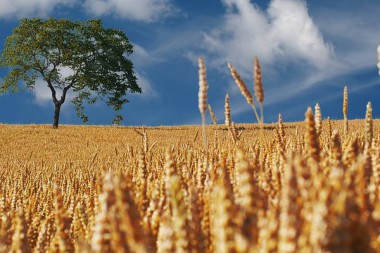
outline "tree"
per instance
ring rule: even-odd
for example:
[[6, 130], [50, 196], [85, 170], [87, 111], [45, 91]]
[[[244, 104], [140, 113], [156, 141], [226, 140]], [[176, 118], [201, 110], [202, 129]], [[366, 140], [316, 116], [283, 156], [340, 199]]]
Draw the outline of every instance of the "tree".
[[[10, 71], [0, 84], [0, 92], [4, 93], [10, 90], [15, 93], [21, 85], [32, 91], [38, 78], [42, 79], [50, 90], [55, 108], [54, 115], [53, 128], [58, 128], [61, 105], [65, 102], [68, 90], [72, 89], [75, 96], [71, 102], [74, 104], [77, 114], [85, 123], [89, 120], [84, 111], [84, 103], [93, 104], [99, 99], [105, 101], [108, 106], [117, 111], [121, 109], [123, 104], [129, 102], [126, 98], [127, 91], [133, 93], [137, 92], [141, 93], [141, 89], [138, 85], [133, 69], [133, 63], [127, 58], [134, 50], [125, 33], [117, 29], [107, 29], [103, 27], [101, 20], [75, 21], [64, 19], [57, 20], [52, 18], [45, 20], [38, 18], [32, 19], [21, 19], [19, 26], [14, 29], [12, 33], [5, 41], [5, 47], [0, 58], [0, 67], [10, 67]], [[56, 91], [61, 91], [59, 95]]]

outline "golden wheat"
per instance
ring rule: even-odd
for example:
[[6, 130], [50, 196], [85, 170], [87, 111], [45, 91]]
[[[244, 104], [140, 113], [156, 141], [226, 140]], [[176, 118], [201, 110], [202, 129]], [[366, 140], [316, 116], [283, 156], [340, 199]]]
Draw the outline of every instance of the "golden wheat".
[[[365, 128], [362, 121], [351, 121], [347, 139], [335, 129], [330, 135], [328, 127], [321, 129], [321, 134], [317, 137], [314, 116], [310, 108], [306, 114], [305, 128], [301, 123], [283, 123], [280, 116], [279, 123], [266, 126], [264, 136], [254, 125], [240, 124], [234, 127], [243, 131], [239, 141], [234, 144], [225, 128], [206, 127], [206, 132], [218, 131], [218, 137], [212, 140], [208, 152], [197, 142], [192, 141], [198, 129], [192, 126], [138, 129], [142, 133], [149, 133], [149, 141], [158, 144], [146, 154], [141, 136], [136, 134], [136, 128], [62, 126], [59, 133], [46, 126], [16, 126], [0, 125], [0, 137], [3, 144], [0, 148], [0, 173], [2, 180], [0, 187], [0, 248], [4, 252], [16, 251], [31, 252], [121, 252], [223, 252], [289, 252], [315, 250], [337, 252], [341, 249], [353, 250], [359, 248], [376, 251], [380, 249], [376, 234], [380, 233], [377, 224], [379, 208], [377, 204], [380, 187], [378, 153], [379, 147], [379, 122], [371, 118], [369, 109]], [[331, 128], [341, 125], [342, 121], [331, 121]], [[170, 157], [165, 155], [169, 146]], [[371, 146], [364, 147], [371, 139]]]
[[260, 122], [260, 119], [255, 106], [252, 95], [244, 81], [237, 72], [235, 68], [229, 63], [228, 62], [228, 67], [230, 70], [231, 74], [234, 79], [236, 84], [240, 90], [242, 94], [246, 99], [247, 103], [251, 106], [254, 111], [257, 121], [258, 122]]
[[346, 136], [348, 133], [348, 122], [347, 118], [348, 102], [348, 91], [347, 86], [344, 87], [343, 100], [343, 108], [344, 124], [344, 132]]
[[255, 95], [260, 106], [261, 122], [263, 125], [264, 121], [263, 111], [264, 93], [262, 77], [261, 68], [258, 57], [255, 57], [254, 60], [254, 85]]
[[210, 115], [210, 116], [212, 120], [214, 125], [217, 125], [217, 120], [210, 104], [208, 104], [208, 108]]
[[[225, 100], [225, 127], [215, 126], [206, 126], [204, 116], [207, 106], [206, 68], [200, 57], [199, 66], [199, 109], [202, 116], [204, 137], [213, 133], [215, 138], [201, 144], [197, 141], [200, 130], [198, 126], [143, 127], [127, 127], [61, 126], [59, 132], [43, 125], [18, 126], [0, 125], [0, 252], [92, 252], [251, 252], [380, 252], [380, 122], [372, 118], [372, 105], [368, 102], [365, 120], [352, 120], [347, 128], [347, 90], [345, 87], [343, 108], [344, 122], [328, 120], [325, 128], [318, 103], [314, 115], [311, 107], [306, 110], [304, 123], [284, 123], [280, 113], [277, 123], [263, 126], [263, 114], [260, 129], [251, 124], [234, 124], [231, 119], [231, 112], [228, 94]], [[261, 70], [256, 58], [255, 71], [255, 85], [261, 83]], [[256, 88], [255, 93], [262, 109], [264, 94], [262, 88]], [[230, 66], [234, 79], [238, 77], [236, 71]], [[243, 95], [248, 93], [241, 87]]]
[[202, 123], [203, 143], [206, 150], [207, 146], [207, 143], [205, 127], [206, 121], [205, 117], [205, 113], [207, 109], [207, 96], [208, 86], [206, 78], [206, 68], [204, 63], [203, 58], [199, 57], [198, 61], [199, 73], [199, 84], [198, 103], [198, 107], [202, 117]]
[[231, 116], [231, 114], [230, 105], [228, 93], [225, 98], [225, 125], [228, 127], [230, 127], [232, 123]]
[[318, 102], [315, 107], [315, 124], [317, 135], [321, 135], [320, 134], [322, 130], [322, 117], [321, 110]]

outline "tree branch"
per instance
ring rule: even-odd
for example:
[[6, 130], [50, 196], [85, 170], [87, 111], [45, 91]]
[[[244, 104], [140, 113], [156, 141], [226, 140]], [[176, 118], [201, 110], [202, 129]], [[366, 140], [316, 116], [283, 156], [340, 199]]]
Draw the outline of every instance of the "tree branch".
[[49, 87], [51, 91], [54, 104], [56, 104], [60, 101], [58, 101], [56, 95], [56, 91], [51, 82], [50, 79], [48, 80], [46, 80], [48, 84], [48, 88]]
[[56, 91], [51, 82], [50, 78], [51, 77], [47, 78], [43, 70], [41, 68], [36, 70], [39, 71], [44, 80], [48, 83], [48, 87], [50, 88], [52, 94], [52, 98], [55, 105], [58, 101], [56, 95]]
[[65, 102], [67, 92], [72, 86], [72, 84], [71, 84], [67, 86], [63, 89], [63, 95], [62, 93], [61, 100], [60, 99], [59, 103], [62, 104]]

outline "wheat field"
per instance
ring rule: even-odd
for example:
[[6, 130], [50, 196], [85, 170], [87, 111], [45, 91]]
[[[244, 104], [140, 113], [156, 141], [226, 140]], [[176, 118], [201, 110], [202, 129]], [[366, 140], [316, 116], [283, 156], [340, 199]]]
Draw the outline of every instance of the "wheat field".
[[[264, 93], [261, 68], [257, 56], [254, 60], [254, 92], [260, 111], [260, 117], [248, 87], [232, 65], [228, 64], [233, 79], [255, 114], [257, 124], [236, 124], [232, 121], [229, 95], [225, 97], [225, 125], [219, 125], [207, 100], [208, 87], [204, 60], [199, 58], [199, 87], [198, 106], [202, 119], [202, 126], [138, 127], [94, 126], [77, 126], [63, 125], [58, 130], [46, 125], [0, 125], [0, 252], [28, 253], [61, 252], [91, 252], [96, 253], [121, 252], [205, 252], [210, 253], [249, 252], [313, 253], [326, 252], [353, 253], [380, 252], [380, 121], [372, 119], [372, 105], [368, 103], [362, 120], [347, 120], [348, 92], [345, 86], [343, 94], [343, 120], [322, 119], [321, 106], [317, 103], [313, 111], [311, 107], [307, 108], [304, 122], [284, 123], [280, 114], [277, 123], [265, 124], [263, 112]], [[208, 109], [213, 125], [206, 125], [206, 110]]]
[[371, 118], [349, 121], [347, 130], [344, 121], [323, 120], [318, 127], [310, 108], [305, 115], [305, 122], [285, 123], [267, 124], [262, 128], [255, 124], [235, 124], [235, 135], [224, 125], [206, 125], [207, 145], [205, 150], [201, 126], [163, 127], [131, 127], [63, 126], [56, 131], [45, 125], [0, 125], [0, 252], [380, 252], [380, 194], [380, 145], [379, 132], [380, 122]]

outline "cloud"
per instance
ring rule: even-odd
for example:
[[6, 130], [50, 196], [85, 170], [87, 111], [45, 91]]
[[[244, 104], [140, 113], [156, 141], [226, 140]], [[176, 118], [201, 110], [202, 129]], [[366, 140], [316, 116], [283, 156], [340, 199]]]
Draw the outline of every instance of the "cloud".
[[85, 0], [84, 3], [79, 0], [9, 0], [0, 0], [0, 19], [4, 18], [8, 19], [13, 18], [39, 16], [46, 17], [50, 15], [56, 8], [65, 6], [70, 7], [74, 5], [81, 5], [89, 13], [100, 17], [101, 16], [114, 15], [120, 18], [136, 21], [151, 22], [167, 17], [176, 15], [180, 12], [179, 8], [172, 4], [172, 0], [90, 0]]
[[136, 93], [136, 96], [141, 97], [144, 99], [153, 98], [157, 98], [159, 97], [159, 93], [152, 87], [151, 82], [146, 75], [142, 74], [143, 73], [136, 72], [137, 82], [138, 84], [141, 88], [142, 89], [142, 93]]
[[15, 18], [35, 16], [42, 16], [46, 17], [56, 8], [60, 6], [70, 6], [74, 4], [77, 0], [27, 0], [29, 1], [21, 0], [0, 0], [0, 18]]
[[332, 49], [330, 45], [324, 42], [323, 38], [319, 30], [308, 13], [307, 7], [305, 2], [298, 0], [273, 0], [269, 6], [268, 13], [271, 20], [271, 34], [270, 34], [274, 41], [278, 43], [275, 52], [286, 57], [295, 57], [300, 59], [304, 59], [315, 66], [321, 67], [328, 63], [332, 54]]
[[325, 42], [322, 35], [310, 16], [305, 2], [301, 0], [272, 0], [269, 5], [267, 10], [262, 10], [256, 5], [247, 0], [223, 0], [226, 10], [223, 22], [219, 27], [213, 30], [208, 34], [204, 34], [204, 49], [208, 54], [213, 56], [213, 65], [225, 65], [226, 61], [230, 61], [240, 68], [247, 70], [251, 70], [253, 56], [257, 55], [260, 59], [262, 63], [274, 65], [283, 62], [287, 62], [291, 61], [296, 62], [301, 60], [311, 66], [321, 68], [328, 66], [332, 62], [333, 56], [333, 49], [331, 45]]
[[[226, 11], [224, 16], [219, 25], [203, 35], [203, 41], [201, 49], [205, 55], [207, 65], [213, 69], [217, 69], [228, 76], [226, 80], [227, 84], [224, 88], [230, 95], [232, 110], [236, 116], [251, 110], [240, 93], [229, 74], [226, 63], [231, 62], [251, 87], [252, 83], [253, 57], [258, 56], [262, 66], [265, 95], [264, 107], [272, 107], [297, 96], [304, 95], [309, 89], [318, 85], [325, 85], [325, 80], [330, 80], [343, 74], [346, 68], [336, 60], [333, 44], [327, 40], [309, 13], [308, 6], [304, 0], [271, 0], [267, 8], [263, 9], [249, 0], [222, 0]], [[195, 59], [193, 52], [187, 54], [188, 59]], [[224, 111], [216, 109], [217, 114], [222, 115]]]
[[323, 34], [329, 38], [336, 46], [334, 50], [337, 59], [345, 68], [351, 72], [360, 69], [373, 67], [376, 59], [376, 48], [380, 41], [378, 13], [380, 12], [380, 7], [377, 1], [369, 1], [364, 4], [360, 1], [353, 1], [347, 6], [339, 7], [324, 9], [314, 14], [315, 18], [319, 25], [319, 27]]
[[88, 12], [97, 16], [115, 15], [120, 18], [132, 20], [136, 21], [149, 22], [157, 21], [159, 19], [178, 14], [179, 9], [172, 4], [170, 0], [105, 0], [85, 0], [84, 7]]
[[147, 71], [143, 71], [151, 65], [151, 64], [161, 62], [162, 60], [155, 56], [155, 54], [147, 50], [142, 46], [136, 43], [133, 43], [134, 52], [131, 59], [135, 66], [135, 73], [138, 80], [137, 81], [138, 85], [143, 89], [141, 95], [140, 93], [132, 94], [136, 96], [136, 97], [140, 97], [144, 99], [151, 98], [155, 98], [159, 97], [159, 93], [152, 87], [151, 81], [148, 76]]
[[142, 67], [146, 67], [154, 63], [160, 62], [163, 60], [151, 52], [149, 52], [142, 46], [136, 43], [133, 43], [133, 53], [130, 57], [134, 65], [140, 68]]
[[46, 106], [52, 103], [52, 96], [51, 92], [46, 83], [46, 82], [41, 79], [38, 79], [36, 82], [35, 87], [33, 91], [33, 94], [35, 98], [34, 102], [40, 106]]

